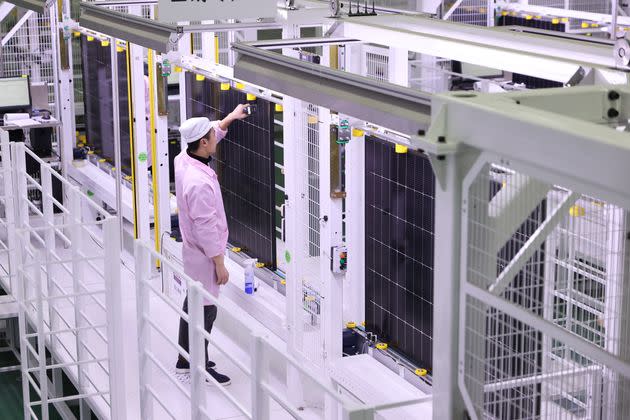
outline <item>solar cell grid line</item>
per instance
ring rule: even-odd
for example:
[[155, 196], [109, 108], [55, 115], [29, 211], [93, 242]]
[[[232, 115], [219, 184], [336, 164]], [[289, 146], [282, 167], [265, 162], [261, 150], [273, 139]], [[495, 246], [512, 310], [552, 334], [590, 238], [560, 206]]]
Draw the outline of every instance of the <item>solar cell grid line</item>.
[[[87, 144], [92, 147], [96, 154], [113, 164], [115, 159], [114, 153], [112, 80], [110, 46], [103, 46], [99, 40], [88, 41], [87, 36], [81, 36], [82, 75], [83, 81], [83, 98], [85, 106], [85, 120]], [[123, 173], [131, 175], [131, 163], [127, 80], [126, 51], [118, 51], [118, 69], [119, 79], [118, 84], [121, 152], [122, 166]]]
[[[117, 50], [118, 82], [119, 108], [120, 122], [121, 159], [122, 172], [127, 175], [131, 175], [131, 145], [129, 105], [128, 86], [127, 55], [127, 50]], [[115, 159], [112, 154], [112, 161]]]
[[404, 154], [396, 154], [392, 143], [373, 137], [366, 137], [366, 181], [365, 185], [366, 207], [366, 329], [378, 335], [379, 339], [400, 351], [419, 365], [430, 370], [432, 366], [434, 212], [435, 179], [428, 158], [418, 151], [410, 151]]
[[[275, 200], [275, 173], [273, 149], [274, 145], [274, 123], [272, 105], [269, 101], [258, 99], [248, 102], [257, 105], [257, 112], [245, 119], [233, 122], [226, 137], [220, 143], [212, 163], [220, 182], [230, 232], [229, 241], [231, 245], [242, 248], [246, 254], [258, 260], [272, 270], [276, 270], [276, 238], [274, 218]], [[219, 83], [199, 78], [191, 72], [186, 75], [187, 91], [187, 109], [190, 116], [205, 116], [211, 119], [222, 119], [239, 104], [248, 103], [246, 93], [231, 89], [222, 91]]]
[[107, 135], [113, 135], [113, 122], [110, 117], [111, 126], [109, 126], [106, 115], [113, 115], [113, 110], [111, 102], [105, 92], [108, 82], [111, 78], [109, 48], [103, 48], [100, 43], [94, 40], [89, 41], [86, 36], [81, 36], [81, 42], [85, 113], [85, 121], [87, 144], [99, 155], [103, 155], [103, 138]]

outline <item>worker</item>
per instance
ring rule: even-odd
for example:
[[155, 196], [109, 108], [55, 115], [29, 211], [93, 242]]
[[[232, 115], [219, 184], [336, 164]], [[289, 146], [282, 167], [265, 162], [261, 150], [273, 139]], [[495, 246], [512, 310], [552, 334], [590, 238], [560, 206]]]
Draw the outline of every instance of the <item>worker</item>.
[[[216, 151], [218, 143], [226, 136], [228, 128], [232, 122], [248, 117], [246, 110], [248, 105], [239, 105], [226, 117], [220, 121], [211, 121], [203, 116], [189, 119], [180, 126], [181, 139], [188, 145], [175, 159], [175, 176], [177, 203], [179, 212], [179, 222], [183, 243], [183, 258], [184, 272], [194, 280], [201, 282], [207, 291], [218, 298], [220, 286], [225, 285], [230, 277], [224, 263], [224, 255], [228, 238], [228, 227], [219, 183], [215, 172], [209, 165], [212, 156]], [[218, 383], [225, 386], [230, 384], [230, 378], [214, 369], [215, 363], [208, 360], [208, 340], [205, 344], [206, 370]], [[217, 315], [217, 307], [206, 300], [204, 304], [204, 328], [209, 334]], [[188, 324], [184, 319], [180, 319], [179, 332], [179, 344], [187, 353], [189, 350]], [[176, 365], [176, 373], [190, 373], [189, 363], [180, 353]], [[188, 296], [185, 297], [183, 311], [188, 314]]]

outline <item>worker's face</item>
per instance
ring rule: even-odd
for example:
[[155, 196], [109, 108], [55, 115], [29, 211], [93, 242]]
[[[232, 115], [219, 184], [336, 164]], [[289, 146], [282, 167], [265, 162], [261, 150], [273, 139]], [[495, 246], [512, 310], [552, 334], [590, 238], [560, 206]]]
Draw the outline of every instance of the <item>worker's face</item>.
[[204, 151], [208, 156], [213, 155], [216, 153], [217, 146], [216, 135], [214, 130], [211, 130], [209, 136], [205, 138], [203, 142], [202, 143], [203, 148], [204, 146]]

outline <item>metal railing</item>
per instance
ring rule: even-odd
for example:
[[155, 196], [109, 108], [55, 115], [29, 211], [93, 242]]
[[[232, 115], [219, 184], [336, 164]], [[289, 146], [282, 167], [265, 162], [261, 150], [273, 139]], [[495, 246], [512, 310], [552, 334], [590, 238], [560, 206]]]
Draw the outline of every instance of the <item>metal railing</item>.
[[[7, 233], [2, 262], [8, 274], [5, 286], [18, 302], [21, 368], [25, 418], [49, 419], [52, 404], [59, 413], [69, 413], [67, 403], [73, 401], [80, 403], [80, 418], [89, 418], [90, 410], [102, 417], [114, 417], [123, 404], [116, 397], [125, 392], [119, 364], [114, 362], [113, 354], [120, 354], [120, 306], [120, 264], [107, 263], [120, 260], [120, 240], [117, 218], [104, 210], [36, 155], [23, 143], [9, 143], [9, 131], [0, 130], [4, 193], [3, 200], [5, 214], [2, 223]], [[70, 379], [77, 392], [64, 393], [61, 371]]]
[[[290, 390], [280, 386], [271, 379], [272, 361], [279, 361], [285, 366], [290, 366], [314, 384], [318, 391], [337, 402], [347, 419], [373, 419], [376, 411], [416, 404], [430, 400], [431, 396], [390, 404], [373, 406], [359, 403], [341, 394], [324, 379], [325, 375], [318, 375], [291, 356], [269, 337], [264, 329], [252, 325], [244, 311], [215, 297], [205, 290], [202, 284], [188, 277], [179, 265], [163, 257], [152, 249], [151, 245], [138, 240], [135, 244], [140, 378], [142, 419], [163, 418], [154, 414], [156, 403], [170, 418], [177, 419], [182, 415], [171, 410], [173, 398], [158, 391], [153, 374], [157, 369], [190, 404], [190, 416], [194, 419], [212, 418], [205, 405], [207, 382], [218, 384], [206, 371], [204, 341], [208, 340], [212, 344], [214, 338], [204, 329], [203, 312], [204, 301], [216, 305], [222, 316], [227, 318], [249, 337], [249, 362], [241, 360], [236, 355], [218, 346], [214, 347], [251, 379], [251, 404], [245, 403], [222, 386], [218, 387], [223, 396], [237, 408], [241, 414], [251, 419], [273, 419], [270, 407], [271, 399], [293, 417], [298, 419], [305, 418], [306, 414], [301, 408], [294, 406], [289, 396]], [[177, 276], [187, 290], [188, 304], [188, 315], [182, 311], [160, 287], [156, 287], [151, 281], [150, 264], [151, 259], [161, 259], [163, 266]], [[156, 324], [152, 315], [152, 307], [156, 302], [164, 303], [178, 316], [188, 322], [190, 351], [186, 352], [174, 339], [163, 332], [161, 326]], [[156, 341], [153, 336], [160, 336], [160, 342], [166, 342], [190, 363], [190, 388], [186, 387], [163, 363], [156, 353]]]

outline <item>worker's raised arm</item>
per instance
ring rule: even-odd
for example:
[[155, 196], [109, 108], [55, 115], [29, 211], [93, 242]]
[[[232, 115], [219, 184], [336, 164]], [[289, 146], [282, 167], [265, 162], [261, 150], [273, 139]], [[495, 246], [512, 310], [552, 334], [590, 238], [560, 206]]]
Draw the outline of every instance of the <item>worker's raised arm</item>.
[[235, 109], [222, 120], [219, 123], [219, 128], [224, 131], [228, 130], [229, 125], [236, 120], [244, 119], [249, 115], [246, 111], [246, 108], [250, 106], [246, 104], [239, 104]]

